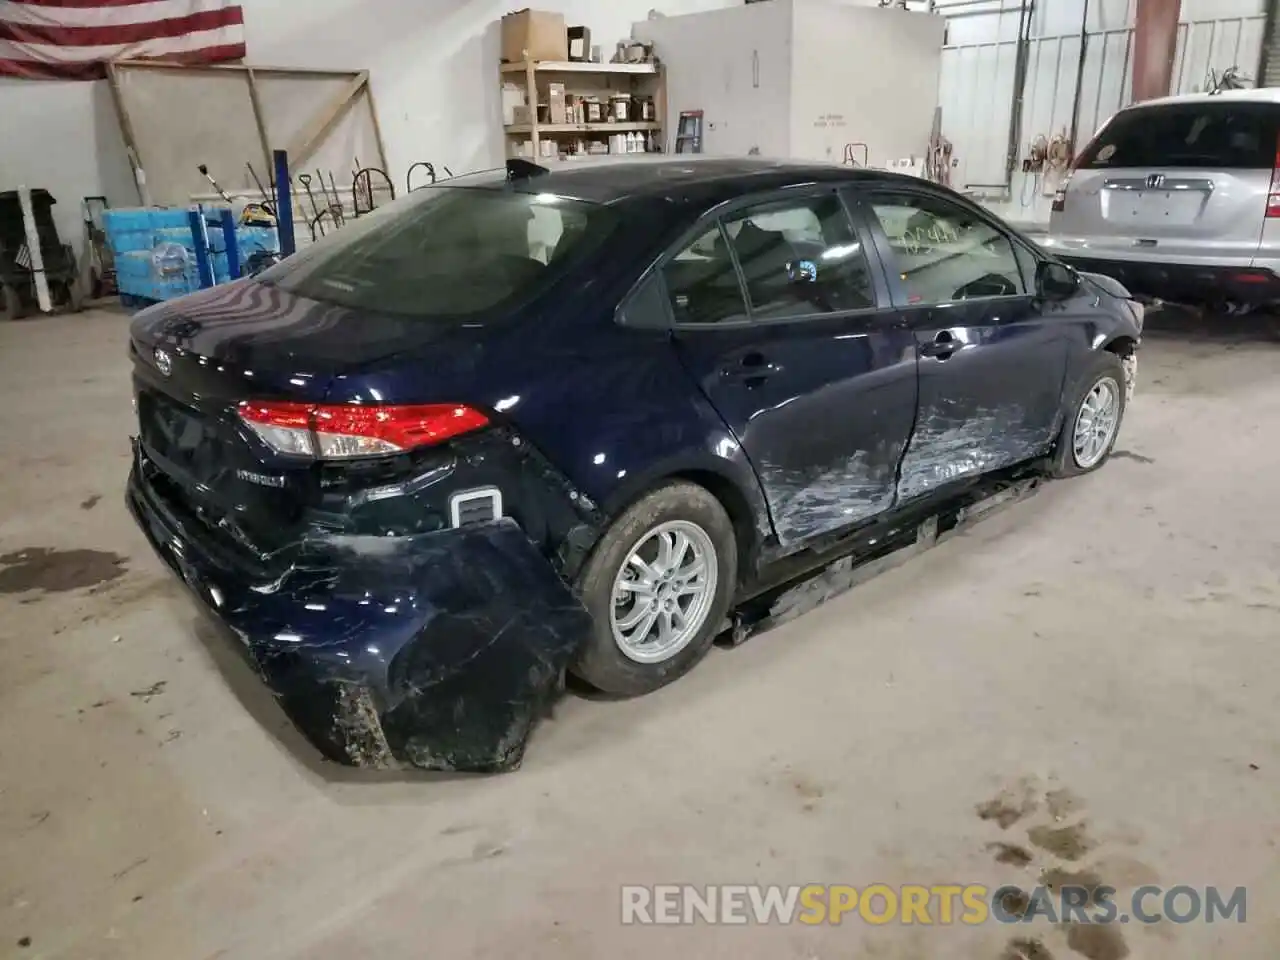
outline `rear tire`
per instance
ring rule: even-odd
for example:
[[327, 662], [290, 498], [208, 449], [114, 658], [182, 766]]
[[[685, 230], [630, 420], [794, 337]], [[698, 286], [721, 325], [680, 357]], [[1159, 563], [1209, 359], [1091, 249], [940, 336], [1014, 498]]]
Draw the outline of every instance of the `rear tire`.
[[719, 501], [706, 488], [687, 482], [673, 482], [648, 493], [625, 511], [603, 534], [578, 578], [578, 591], [593, 620], [593, 631], [571, 670], [575, 675], [606, 694], [631, 697], [652, 692], [688, 672], [709, 650], [732, 601], [737, 579], [737, 545], [733, 525]]
[[1058, 478], [1080, 475], [1098, 469], [1109, 457], [1117, 439], [1126, 407], [1126, 373], [1120, 357], [1107, 351], [1099, 351], [1092, 356], [1086, 374], [1066, 407], [1061, 429], [1048, 470], [1050, 476]]

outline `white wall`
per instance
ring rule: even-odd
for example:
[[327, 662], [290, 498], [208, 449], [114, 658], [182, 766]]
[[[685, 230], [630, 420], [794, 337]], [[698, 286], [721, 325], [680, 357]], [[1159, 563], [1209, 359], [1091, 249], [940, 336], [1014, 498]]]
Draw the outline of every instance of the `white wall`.
[[[869, 164], [884, 168], [902, 158], [923, 156], [931, 134], [939, 87], [939, 50], [944, 23], [938, 18], [901, 11], [845, 8], [833, 10], [826, 4], [797, 3], [795, 18], [795, 85], [792, 94], [791, 146], [793, 156], [841, 163], [847, 143], [866, 143]], [[892, 77], [892, 96], [872, 89], [879, 80]]]
[[711, 154], [748, 155], [753, 149], [765, 156], [779, 157], [793, 154], [790, 126], [793, 67], [793, 2], [778, 1], [745, 5], [730, 13], [707, 13], [634, 23], [632, 30], [637, 39], [653, 42], [667, 66], [668, 149], [674, 149], [679, 113], [692, 110], [704, 110], [703, 151]]
[[0, 191], [23, 186], [47, 188], [58, 202], [53, 211], [63, 241], [79, 246], [82, 235], [82, 198], [89, 195], [104, 195], [116, 203], [136, 196], [114, 107], [105, 83], [0, 80], [0, 120], [5, 132], [0, 152]]

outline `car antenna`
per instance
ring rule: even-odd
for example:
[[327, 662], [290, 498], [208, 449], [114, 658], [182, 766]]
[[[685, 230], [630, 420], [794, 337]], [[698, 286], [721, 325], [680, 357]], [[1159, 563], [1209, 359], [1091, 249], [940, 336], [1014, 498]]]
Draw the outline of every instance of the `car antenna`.
[[550, 173], [550, 169], [520, 158], [511, 158], [506, 161], [507, 181], [525, 180]]

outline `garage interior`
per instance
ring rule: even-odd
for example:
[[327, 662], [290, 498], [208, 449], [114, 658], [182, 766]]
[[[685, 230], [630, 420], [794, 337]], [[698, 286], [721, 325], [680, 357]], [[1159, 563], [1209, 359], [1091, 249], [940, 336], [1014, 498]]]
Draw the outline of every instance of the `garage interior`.
[[[1110, 465], [1096, 474], [1053, 484], [734, 649], [718, 648], [681, 682], [633, 701], [568, 694], [538, 727], [520, 771], [499, 777], [349, 769], [321, 759], [150, 549], [122, 504], [135, 430], [126, 347], [133, 300], [120, 274], [79, 312], [55, 306], [0, 325], [0, 610], [0, 956], [61, 958], [694, 957], [1030, 960], [1277, 956], [1280, 920], [1269, 905], [1280, 892], [1280, 746], [1267, 719], [1280, 701], [1280, 555], [1271, 478], [1280, 473], [1280, 321], [1266, 309], [1238, 316], [1168, 304], [1148, 312], [1138, 385]], [[524, 91], [549, 89], [535, 67], [504, 58], [503, 7], [492, 3], [322, 0], [298, 6], [243, 0], [243, 60], [218, 67], [121, 62], [99, 79], [0, 78], [0, 115], [11, 133], [0, 153], [0, 191], [48, 189], [59, 236], [75, 249], [85, 287], [99, 280], [81, 199], [104, 198], [112, 211], [160, 205], [279, 202], [268, 181], [275, 149], [290, 152], [313, 183], [289, 196], [297, 246], [433, 179], [499, 166], [509, 156], [568, 164], [616, 153], [780, 154], [908, 172], [950, 184], [1033, 236], [1047, 229], [1053, 193], [1075, 152], [1119, 106], [1162, 94], [1201, 92], [1233, 67], [1259, 86], [1280, 84], [1274, 0], [1181, 0], [1178, 21], [1139, 30], [1149, 0], [911, 0], [906, 53], [874, 38], [853, 67], [816, 42], [807, 58], [698, 23], [744, 5], [723, 0], [542, 1], [541, 8], [589, 31], [545, 112]], [[1055, 869], [1123, 889], [1149, 885], [1248, 890], [1248, 922], [1134, 924], [1088, 940], [1044, 919], [1017, 928], [999, 924], [624, 925], [621, 886], [668, 884], [1033, 884]], [[838, 36], [879, 38], [862, 18], [903, 13], [871, 3], [830, 4]], [[610, 105], [626, 89], [627, 120], [577, 121], [565, 111]], [[804, 96], [774, 103], [768, 81], [785, 71]], [[1066, 825], [1077, 848], [1036, 841], [1036, 831]], [[1007, 820], [990, 811], [1012, 798], [1027, 809]]]

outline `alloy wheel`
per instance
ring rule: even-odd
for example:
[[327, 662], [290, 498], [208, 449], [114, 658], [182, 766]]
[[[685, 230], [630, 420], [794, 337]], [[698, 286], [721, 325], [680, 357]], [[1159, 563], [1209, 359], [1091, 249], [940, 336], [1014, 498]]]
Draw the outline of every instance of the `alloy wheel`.
[[702, 629], [713, 604], [717, 588], [718, 567], [715, 547], [709, 535], [695, 523], [683, 520], [666, 522], [650, 530], [632, 547], [614, 580], [610, 618], [614, 640], [622, 654], [636, 663], [655, 664], [669, 660], [685, 648]]
[[1104, 377], [1096, 382], [1082, 401], [1076, 420], [1073, 433], [1073, 453], [1076, 464], [1082, 469], [1088, 469], [1096, 465], [1105, 455], [1114, 437], [1119, 421], [1121, 405], [1121, 387], [1112, 377]]

